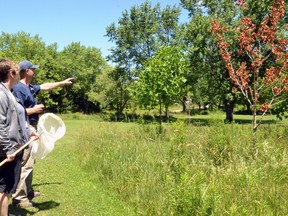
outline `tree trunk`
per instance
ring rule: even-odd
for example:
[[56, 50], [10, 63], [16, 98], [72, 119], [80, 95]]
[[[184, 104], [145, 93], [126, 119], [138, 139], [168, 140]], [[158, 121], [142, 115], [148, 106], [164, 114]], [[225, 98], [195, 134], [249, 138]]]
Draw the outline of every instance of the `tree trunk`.
[[183, 106], [182, 110], [184, 114], [187, 110], [186, 102], [187, 98], [185, 97], [183, 97], [182, 102], [182, 108]]
[[166, 123], [169, 123], [169, 107], [167, 106], [165, 106], [165, 113]]
[[252, 114], [251, 107], [249, 106], [251, 106], [249, 102], [245, 100], [246, 110], [246, 114]]
[[87, 114], [88, 114], [89, 108], [89, 103], [86, 99], [85, 104], [85, 109], [84, 113]]
[[254, 160], [256, 157], [256, 150], [257, 134], [257, 124], [256, 115], [254, 115], [254, 110], [253, 112], [253, 141], [252, 152]]
[[258, 129], [257, 120], [257, 114], [256, 103], [255, 101], [252, 107], [253, 117], [252, 125], [253, 129], [253, 137], [252, 152], [253, 159], [256, 159], [257, 151], [256, 147], [257, 137], [257, 127]]
[[236, 98], [235, 98], [231, 101], [229, 101], [225, 99], [224, 102], [226, 114], [225, 122], [232, 123], [233, 121], [233, 116], [234, 110], [236, 103]]
[[159, 134], [163, 133], [162, 132], [162, 104], [160, 101], [160, 116], [159, 125], [160, 123], [159, 130]]

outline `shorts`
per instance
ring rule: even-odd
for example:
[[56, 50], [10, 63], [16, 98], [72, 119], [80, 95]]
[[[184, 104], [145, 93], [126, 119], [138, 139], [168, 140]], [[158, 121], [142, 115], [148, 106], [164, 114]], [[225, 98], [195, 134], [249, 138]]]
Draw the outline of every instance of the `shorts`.
[[[7, 162], [3, 165], [0, 168], [0, 193], [4, 193], [11, 194], [15, 192], [17, 187], [17, 185], [20, 179], [21, 171], [21, 163], [22, 159], [23, 151], [22, 152], [17, 154], [15, 158], [12, 162]], [[5, 157], [0, 157], [0, 160], [1, 162], [7, 158]]]

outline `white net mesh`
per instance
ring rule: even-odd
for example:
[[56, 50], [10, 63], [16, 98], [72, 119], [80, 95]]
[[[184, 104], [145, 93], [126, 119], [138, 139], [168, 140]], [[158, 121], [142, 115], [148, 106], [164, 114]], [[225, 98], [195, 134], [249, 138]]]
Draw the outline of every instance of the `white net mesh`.
[[40, 139], [33, 142], [32, 146], [31, 155], [34, 159], [42, 159], [46, 157], [54, 148], [54, 143], [65, 135], [66, 129], [65, 125], [61, 118], [56, 115], [52, 113], [44, 113], [39, 119], [39, 121], [37, 127], [37, 131], [39, 135], [40, 133]]

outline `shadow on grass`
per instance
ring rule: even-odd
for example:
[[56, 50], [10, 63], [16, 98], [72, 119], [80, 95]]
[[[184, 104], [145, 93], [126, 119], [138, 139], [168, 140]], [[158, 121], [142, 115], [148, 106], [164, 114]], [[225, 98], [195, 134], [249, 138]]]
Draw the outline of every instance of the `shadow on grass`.
[[[190, 119], [186, 119], [185, 122], [189, 124], [192, 124], [196, 126], [207, 126], [212, 125], [218, 122], [225, 122], [223, 118], [223, 120], [215, 119], [217, 120], [209, 119], [196, 118], [192, 118]], [[246, 119], [234, 119], [234, 123], [239, 124], [243, 124], [241, 125], [248, 124], [252, 124], [252, 120]], [[277, 123], [276, 120], [262, 120], [261, 123], [264, 124], [275, 124]]]
[[[196, 118], [192, 116], [187, 118], [178, 117], [177, 114], [173, 115], [169, 115], [169, 121], [166, 121], [166, 120], [165, 116], [160, 117], [159, 115], [155, 115], [145, 114], [141, 115], [131, 114], [125, 114], [127, 115], [123, 115], [123, 119], [117, 119], [121, 122], [136, 122], [144, 124], [159, 123], [160, 123], [161, 120], [163, 124], [167, 122], [171, 123], [177, 121], [178, 119], [182, 119], [188, 124], [192, 124], [196, 126], [207, 126], [222, 122], [222, 123], [226, 122], [224, 118], [222, 119], [204, 118]], [[233, 123], [240, 124], [252, 124], [252, 119], [242, 119], [234, 118], [234, 119]], [[270, 120], [262, 120], [261, 123], [264, 124], [276, 124], [277, 122], [278, 121], [272, 119]], [[110, 115], [110, 119], [105, 119], [108, 120], [112, 122], [118, 121], [116, 120], [113, 114], [111, 117]], [[208, 115], [204, 115], [202, 116], [206, 116]]]
[[[252, 120], [245, 119], [247, 120], [241, 119], [235, 119], [235, 121], [234, 119], [235, 123], [242, 124], [252, 124]], [[275, 124], [278, 122], [275, 120], [262, 120], [261, 123], [264, 124]], [[256, 122], [259, 123], [259, 121]]]
[[61, 204], [56, 202], [51, 200], [52, 201], [46, 201], [41, 203], [37, 203], [36, 202], [35, 207], [26, 208], [26, 209], [18, 207], [14, 205], [10, 205], [9, 208], [9, 215], [13, 215], [17, 216], [19, 215], [23, 216], [28, 215], [33, 215], [41, 211], [52, 209], [57, 207]]
[[43, 183], [35, 184], [31, 185], [34, 187], [46, 185], [57, 185], [55, 184], [60, 185], [64, 183], [60, 182], [46, 182], [48, 183]]
[[[35, 207], [23, 208], [21, 208], [15, 205], [11, 204], [9, 207], [9, 215], [21, 216], [32, 215], [33, 215], [39, 212], [39, 211], [43, 211], [55, 208], [59, 206], [61, 204], [51, 200], [50, 201], [40, 202], [33, 203], [35, 203]], [[34, 187], [46, 185], [64, 184], [61, 182], [43, 182], [45, 183], [33, 184], [33, 188]]]

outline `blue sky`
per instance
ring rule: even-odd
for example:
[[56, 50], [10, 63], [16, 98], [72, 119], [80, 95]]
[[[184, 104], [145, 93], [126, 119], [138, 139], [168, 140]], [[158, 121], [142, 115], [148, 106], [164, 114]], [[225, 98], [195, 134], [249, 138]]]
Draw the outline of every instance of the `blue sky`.
[[[132, 6], [139, 5], [146, 0], [78, 0], [25, 0], [7, 0], [5, 1], [1, 1], [0, 24], [0, 31], [12, 34], [22, 31], [28, 33], [32, 36], [38, 34], [47, 45], [57, 42], [58, 46], [58, 49], [61, 50], [72, 42], [78, 42], [87, 47], [92, 46], [100, 49], [104, 58], [109, 53], [108, 49], [112, 47], [114, 43], [108, 42], [108, 38], [104, 36], [106, 33], [106, 27], [110, 25], [114, 22], [116, 23], [121, 16], [124, 9], [129, 11]], [[152, 6], [159, 2], [163, 8], [167, 5], [178, 6], [181, 0], [151, 0]], [[186, 18], [188, 16], [183, 14], [181, 20]]]

